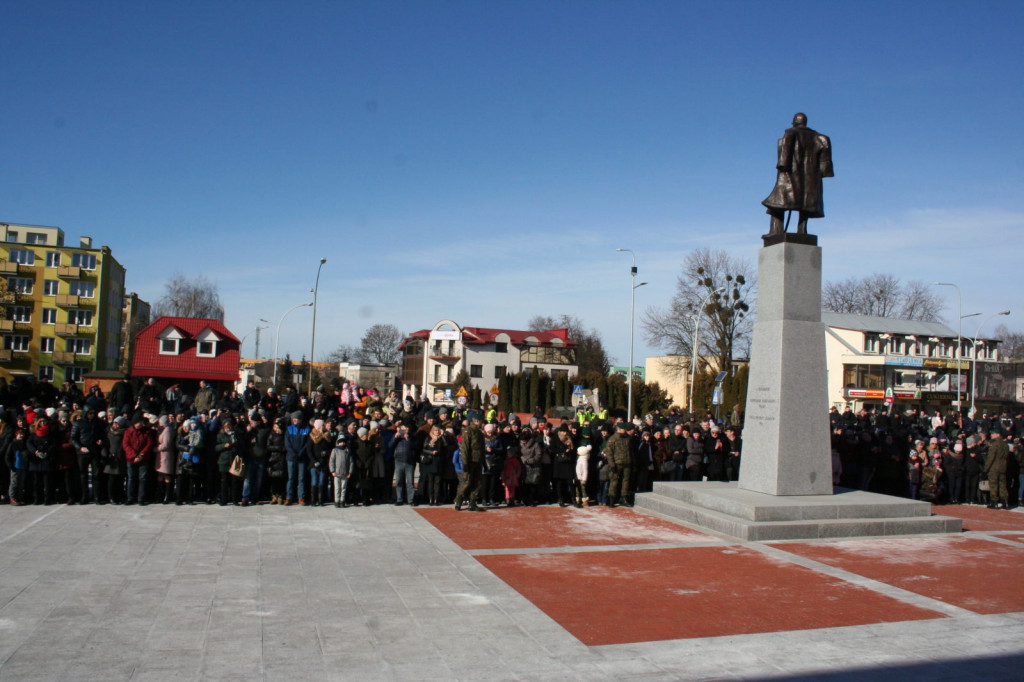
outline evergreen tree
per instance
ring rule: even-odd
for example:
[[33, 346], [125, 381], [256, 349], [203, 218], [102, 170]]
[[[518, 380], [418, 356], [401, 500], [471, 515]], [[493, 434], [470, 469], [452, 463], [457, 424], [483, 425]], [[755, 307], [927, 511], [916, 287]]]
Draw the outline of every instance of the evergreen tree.
[[529, 402], [528, 411], [533, 412], [535, 408], [541, 404], [541, 381], [539, 369], [535, 365], [530, 372], [529, 385]]
[[499, 388], [499, 397], [498, 410], [506, 413], [510, 412], [513, 405], [512, 398], [512, 383], [508, 374], [506, 373], [500, 377], [498, 384]]

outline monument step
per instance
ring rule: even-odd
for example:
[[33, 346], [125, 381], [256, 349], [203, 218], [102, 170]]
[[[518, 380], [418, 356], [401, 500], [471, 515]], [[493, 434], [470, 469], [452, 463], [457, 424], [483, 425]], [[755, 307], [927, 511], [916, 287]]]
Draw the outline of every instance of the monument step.
[[885, 518], [926, 517], [931, 516], [931, 505], [926, 502], [837, 487], [833, 495], [795, 495], [777, 496], [741, 489], [736, 482], [728, 483], [708, 481], [704, 482], [656, 482], [652, 488], [655, 493], [727, 515], [755, 522]]
[[721, 511], [700, 506], [658, 493], [637, 493], [635, 500], [635, 510], [653, 512], [661, 517], [682, 522], [686, 524], [743, 541], [759, 541], [905, 535], [922, 534], [957, 533], [962, 532], [962, 521], [957, 518], [938, 516], [905, 516], [756, 521], [731, 515]]

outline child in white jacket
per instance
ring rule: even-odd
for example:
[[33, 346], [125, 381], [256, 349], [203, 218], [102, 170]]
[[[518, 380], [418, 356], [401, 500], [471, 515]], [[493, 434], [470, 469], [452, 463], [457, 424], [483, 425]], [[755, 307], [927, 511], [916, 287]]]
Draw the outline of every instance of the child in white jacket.
[[589, 507], [589, 501], [586, 490], [588, 477], [590, 453], [592, 449], [590, 445], [584, 445], [577, 448], [576, 473], [574, 484], [574, 506], [578, 508], [583, 507]]

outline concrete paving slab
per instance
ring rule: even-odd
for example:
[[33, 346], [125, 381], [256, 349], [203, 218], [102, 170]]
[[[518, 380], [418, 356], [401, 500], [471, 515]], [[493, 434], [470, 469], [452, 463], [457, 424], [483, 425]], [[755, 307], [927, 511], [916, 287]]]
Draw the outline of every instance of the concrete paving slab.
[[[929, 620], [718, 637], [586, 646], [531, 601], [490, 572], [480, 561], [410, 508], [384, 506], [353, 510], [152, 505], [127, 509], [113, 506], [0, 508], [0, 680], [129, 680], [476, 679], [732, 679], [811, 678], [876, 679], [893, 674], [902, 680], [935, 676], [1000, 679], [1023, 668], [1024, 618], [1017, 610], [984, 616], [961, 608]], [[603, 557], [629, 552], [650, 554], [656, 566], [662, 552], [683, 552], [688, 543], [659, 542], [655, 537], [630, 548], [617, 539]], [[633, 532], [644, 523], [623, 510], [597, 521], [609, 524], [609, 540]], [[548, 529], [566, 533], [576, 526], [593, 535], [593, 519], [580, 527], [569, 517]], [[729, 544], [714, 537], [711, 544], [726, 552], [755, 547], [758, 543]], [[587, 556], [587, 544], [562, 543], [571, 557]], [[587, 598], [599, 606], [607, 598], [598, 581]], [[928, 656], [907, 657], [907, 652], [930, 642], [945, 643], [924, 649]], [[1011, 537], [1015, 527], [999, 528], [998, 515], [992, 532]], [[878, 595], [899, 601], [898, 592], [879, 590]], [[827, 580], [844, 581], [839, 574], [819, 573]], [[526, 516], [508, 516], [509, 523], [525, 522]], [[619, 613], [598, 615], [614, 623]]]

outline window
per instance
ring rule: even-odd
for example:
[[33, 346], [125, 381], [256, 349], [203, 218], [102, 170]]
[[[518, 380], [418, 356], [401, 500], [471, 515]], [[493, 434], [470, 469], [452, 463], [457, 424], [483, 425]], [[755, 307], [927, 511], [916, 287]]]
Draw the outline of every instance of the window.
[[35, 259], [35, 255], [34, 251], [25, 249], [11, 249], [9, 253], [9, 261], [25, 265], [34, 265]]
[[44, 296], [54, 296], [58, 295], [59, 281], [57, 280], [44, 280]]
[[867, 353], [879, 353], [879, 339], [878, 335], [872, 334], [865, 334], [864, 339], [864, 351]]
[[51, 325], [57, 323], [57, 308], [43, 308], [41, 314], [41, 323]]
[[520, 350], [521, 363], [528, 363], [565, 364], [575, 364], [575, 353], [574, 349], [554, 347], [529, 346]]
[[32, 308], [24, 306], [7, 307], [7, 318], [17, 323], [31, 323]]
[[496, 366], [494, 373], [494, 378], [499, 379], [505, 376], [507, 372], [507, 366]]
[[93, 254], [74, 253], [76, 254], [72, 254], [72, 266], [80, 267], [85, 270], [96, 270], [97, 257]]
[[880, 389], [885, 387], [885, 368], [881, 365], [844, 365], [844, 386], [848, 388]]
[[55, 348], [55, 339], [52, 337], [42, 337], [40, 340], [40, 353], [53, 353]]
[[482, 378], [482, 365], [470, 365], [470, 376], [473, 378]]
[[82, 297], [83, 298], [93, 298], [95, 291], [95, 283], [83, 281], [73, 281], [69, 283], [69, 294]]
[[19, 294], [32, 294], [34, 287], [34, 278], [9, 277], [7, 281], [7, 287], [9, 292], [13, 292]]
[[26, 244], [34, 244], [43, 245], [47, 243], [47, 235], [44, 233], [36, 233], [30, 232], [26, 234]]
[[18, 352], [27, 352], [29, 349], [29, 344], [30, 338], [27, 336], [4, 336], [3, 349]]
[[70, 382], [81, 383], [85, 370], [83, 367], [67, 367], [65, 370], [65, 380]]
[[68, 323], [88, 327], [92, 326], [93, 320], [93, 311], [81, 309], [68, 310]]
[[508, 343], [502, 342], [495, 342], [495, 353], [507, 353], [508, 349]]
[[66, 345], [66, 350], [81, 355], [87, 355], [91, 353], [91, 340], [83, 338], [68, 338]]
[[18, 233], [14, 231], [9, 231], [7, 235], [7, 241], [15, 243], [19, 241], [18, 237]]
[[59, 267], [61, 263], [61, 252], [47, 252], [46, 259], [46, 267]]
[[195, 337], [196, 343], [196, 354], [200, 357], [212, 357], [216, 356], [217, 348], [217, 344], [221, 339], [212, 329], [206, 328]]
[[38, 376], [39, 380], [52, 382], [54, 373], [52, 366], [40, 366]]
[[159, 353], [164, 354], [177, 355], [178, 351], [179, 339], [173, 338], [160, 339], [160, 348]]

